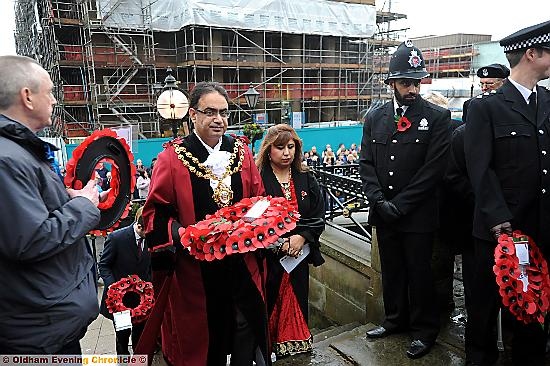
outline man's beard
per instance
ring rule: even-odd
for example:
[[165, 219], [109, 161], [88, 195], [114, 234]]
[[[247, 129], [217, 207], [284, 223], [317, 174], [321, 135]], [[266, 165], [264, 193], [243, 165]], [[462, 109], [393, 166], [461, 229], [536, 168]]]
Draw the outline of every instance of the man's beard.
[[394, 89], [394, 94], [396, 99], [400, 106], [401, 105], [410, 106], [414, 104], [417, 100], [419, 96], [418, 94], [411, 94], [409, 93], [405, 95], [404, 96], [399, 93], [397, 89]]

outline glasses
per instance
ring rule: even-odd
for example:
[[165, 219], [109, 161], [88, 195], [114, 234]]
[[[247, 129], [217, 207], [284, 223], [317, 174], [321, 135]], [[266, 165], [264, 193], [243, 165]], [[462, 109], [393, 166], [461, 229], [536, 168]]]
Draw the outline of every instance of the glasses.
[[229, 118], [231, 112], [227, 109], [220, 110], [211, 108], [206, 108], [205, 110], [201, 110], [197, 108], [194, 110], [205, 115], [208, 117], [214, 117], [218, 115], [218, 114], [223, 118]]
[[411, 86], [418, 88], [420, 84], [420, 82], [419, 80], [409, 79], [405, 79], [403, 80], [399, 80], [397, 83], [401, 85], [401, 86], [405, 88], [409, 88]]

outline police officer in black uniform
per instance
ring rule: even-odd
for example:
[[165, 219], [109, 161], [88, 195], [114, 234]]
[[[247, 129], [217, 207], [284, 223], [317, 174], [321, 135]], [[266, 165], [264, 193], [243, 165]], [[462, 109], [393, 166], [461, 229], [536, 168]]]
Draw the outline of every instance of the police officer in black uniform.
[[[464, 290], [464, 296], [467, 313], [472, 313], [470, 307], [472, 295], [471, 288], [475, 280], [475, 266], [473, 245], [472, 228], [473, 213], [475, 204], [474, 193], [467, 172], [464, 147], [464, 137], [467, 109], [472, 98], [464, 102], [462, 119], [464, 123], [457, 126], [453, 125], [454, 129], [451, 139], [450, 155], [442, 189], [441, 224], [440, 232], [446, 243], [454, 252], [462, 254], [462, 274]], [[477, 72], [483, 93], [474, 98], [480, 99], [489, 94], [494, 92], [504, 84], [511, 71], [504, 65], [495, 63], [479, 68]]]
[[[476, 272], [472, 303], [473, 311], [469, 312], [466, 330], [466, 357], [469, 364], [492, 364], [498, 359], [498, 353], [494, 329], [501, 299], [497, 291], [495, 276], [492, 271], [496, 239], [502, 233], [512, 234], [512, 230], [519, 230], [532, 237], [545, 254], [548, 261], [550, 248], [550, 153], [550, 92], [535, 83], [550, 76], [550, 21], [523, 29], [499, 41], [511, 66], [511, 73], [506, 83], [494, 93], [472, 100], [469, 107], [465, 136], [465, 147], [467, 168], [475, 194], [475, 204], [473, 228]], [[520, 321], [514, 321], [513, 328], [514, 337], [512, 356], [515, 365], [544, 365], [545, 335], [540, 324], [523, 325]]]
[[[479, 68], [476, 74], [480, 79], [481, 92], [486, 93], [490, 93], [495, 91], [502, 86], [506, 79], [510, 73], [509, 69], [504, 65], [496, 63]], [[466, 123], [467, 114], [467, 110], [471, 99], [464, 102], [463, 107], [462, 121]]]
[[367, 332], [368, 338], [381, 338], [393, 333], [410, 331], [413, 341], [406, 355], [411, 358], [418, 358], [428, 353], [436, 340], [440, 325], [430, 264], [434, 234], [438, 226], [438, 203], [436, 190], [444, 174], [450, 138], [450, 112], [421, 98], [419, 94], [420, 80], [428, 76], [421, 52], [409, 40], [400, 45], [390, 60], [389, 75], [386, 82], [394, 92], [394, 100], [369, 112], [365, 118], [359, 167], [364, 189], [370, 204], [369, 223], [376, 227], [381, 263], [385, 319], [382, 325]]

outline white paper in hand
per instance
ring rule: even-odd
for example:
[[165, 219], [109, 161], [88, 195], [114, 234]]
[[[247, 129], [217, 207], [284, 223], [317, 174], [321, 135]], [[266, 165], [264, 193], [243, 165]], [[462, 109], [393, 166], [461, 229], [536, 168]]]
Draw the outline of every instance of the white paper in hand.
[[130, 310], [124, 310], [126, 311], [117, 312], [113, 313], [114, 324], [115, 326], [115, 330], [118, 331], [126, 329], [131, 329], [132, 327], [131, 319]]
[[280, 261], [281, 264], [287, 273], [289, 273], [296, 268], [296, 267], [301, 261], [305, 259], [308, 254], [309, 254], [310, 250], [309, 244], [306, 243], [302, 248], [302, 254], [295, 258], [295, 257], [290, 256], [286, 255], [281, 258]]

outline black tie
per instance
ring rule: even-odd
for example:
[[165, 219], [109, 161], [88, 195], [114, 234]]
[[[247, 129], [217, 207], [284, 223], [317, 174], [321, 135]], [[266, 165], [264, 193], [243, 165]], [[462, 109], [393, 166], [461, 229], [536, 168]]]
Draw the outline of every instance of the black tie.
[[529, 97], [529, 107], [532, 112], [532, 114], [536, 121], [537, 115], [537, 97], [536, 92], [532, 92], [530, 96]]
[[143, 250], [142, 248], [144, 239], [143, 238], [139, 238], [137, 242], [138, 248], [138, 257], [141, 257], [142, 255]]
[[403, 116], [404, 111], [403, 110], [401, 107], [398, 107], [396, 110], [396, 112], [399, 117]]

